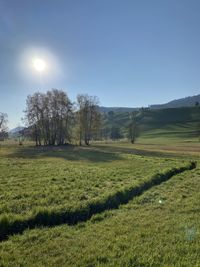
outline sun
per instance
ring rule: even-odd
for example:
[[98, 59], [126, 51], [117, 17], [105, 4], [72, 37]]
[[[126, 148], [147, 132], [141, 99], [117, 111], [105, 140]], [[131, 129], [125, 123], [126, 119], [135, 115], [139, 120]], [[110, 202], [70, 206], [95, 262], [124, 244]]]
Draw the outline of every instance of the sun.
[[46, 68], [46, 63], [43, 59], [39, 58], [34, 58], [33, 61], [33, 66], [35, 70], [39, 72], [43, 72]]

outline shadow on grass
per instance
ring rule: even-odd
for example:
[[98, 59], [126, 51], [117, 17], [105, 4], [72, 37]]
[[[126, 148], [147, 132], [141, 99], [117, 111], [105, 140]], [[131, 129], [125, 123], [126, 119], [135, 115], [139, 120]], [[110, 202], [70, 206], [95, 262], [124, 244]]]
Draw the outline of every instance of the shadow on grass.
[[119, 153], [117, 153], [107, 150], [104, 151], [95, 147], [90, 146], [88, 147], [83, 147], [85, 146], [80, 147], [71, 145], [66, 145], [68, 146], [45, 146], [37, 147], [31, 146], [17, 147], [14, 152], [10, 153], [12, 154], [7, 155], [7, 157], [12, 158], [22, 158], [37, 159], [46, 157], [57, 158], [62, 158], [67, 160], [76, 161], [102, 162], [111, 162], [115, 160], [119, 160], [123, 158], [121, 158]]
[[94, 146], [100, 150], [103, 150], [104, 152], [108, 151], [111, 153], [115, 153], [132, 154], [142, 156], [155, 157], [159, 157], [167, 158], [171, 156], [175, 156], [175, 154], [168, 152], [163, 152], [150, 150], [140, 149], [132, 147], [131, 147], [132, 145], [130, 143], [130, 148], [123, 147], [117, 146], [104, 145], [96, 146]]
[[[142, 146], [140, 149], [140, 144], [136, 144], [137, 146], [130, 144], [129, 147], [121, 146], [117, 144], [110, 145], [110, 144], [103, 145], [103, 144], [93, 146], [105, 152], [108, 151], [112, 153], [119, 153], [136, 155], [148, 157], [167, 158], [191, 158], [191, 157], [195, 159], [199, 158], [199, 154], [198, 154], [200, 150], [197, 147], [188, 149], [188, 146], [184, 147], [183, 145], [180, 150], [179, 147], [174, 146], [174, 144], [167, 146], [169, 145], [161, 144], [157, 144], [151, 143], [153, 144], [147, 143], [149, 144], [141, 144]], [[196, 155], [194, 154], [189, 154], [192, 153], [196, 153]]]

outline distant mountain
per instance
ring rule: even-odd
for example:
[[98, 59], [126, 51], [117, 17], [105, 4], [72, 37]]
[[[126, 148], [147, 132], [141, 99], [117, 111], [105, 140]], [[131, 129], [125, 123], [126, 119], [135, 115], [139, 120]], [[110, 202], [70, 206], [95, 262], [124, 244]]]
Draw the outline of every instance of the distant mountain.
[[200, 105], [200, 94], [198, 95], [196, 95], [183, 98], [175, 100], [169, 102], [164, 104], [150, 105], [150, 109], [159, 109], [174, 108], [185, 107], [189, 107], [196, 106], [194, 105], [198, 102]]
[[139, 108], [123, 107], [107, 107], [101, 106], [99, 107], [100, 111], [100, 112], [105, 113], [107, 113], [111, 111], [118, 113], [129, 112], [134, 111], [139, 109]]
[[18, 136], [21, 130], [22, 131], [25, 127], [20, 126], [15, 128], [14, 128], [9, 131], [9, 136], [11, 137]]

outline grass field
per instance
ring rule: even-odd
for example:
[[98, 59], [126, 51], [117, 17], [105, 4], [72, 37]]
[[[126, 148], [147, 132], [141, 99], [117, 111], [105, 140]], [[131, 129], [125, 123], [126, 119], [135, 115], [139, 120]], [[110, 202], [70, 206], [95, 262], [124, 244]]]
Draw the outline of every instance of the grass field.
[[167, 169], [181, 165], [177, 160], [166, 159], [160, 158], [159, 160], [152, 157], [146, 157], [130, 154], [111, 152], [102, 147], [85, 148], [72, 147], [66, 148], [54, 148], [52, 152], [50, 148], [20, 147], [11, 148], [6, 146], [0, 150], [1, 160], [1, 171], [0, 175], [1, 187], [0, 191], [1, 197], [0, 214], [15, 214], [25, 216], [30, 214], [38, 208], [42, 208], [69, 209], [100, 198], [118, 190], [122, 187], [128, 187], [131, 185], [137, 184], [149, 179], [154, 174]]
[[[1, 266], [200, 266], [199, 248], [200, 244], [200, 213], [199, 206], [200, 170], [197, 163], [197, 168], [189, 170], [190, 160], [199, 162], [200, 147], [197, 143], [157, 144], [146, 145], [141, 143], [134, 145], [113, 142], [108, 144], [97, 143], [88, 148], [84, 147], [36, 148], [29, 145], [20, 146], [7, 144], [1, 146], [0, 151], [0, 196], [1, 200], [0, 207], [0, 232], [2, 236], [0, 246], [0, 260]], [[70, 226], [69, 215], [74, 217]]]

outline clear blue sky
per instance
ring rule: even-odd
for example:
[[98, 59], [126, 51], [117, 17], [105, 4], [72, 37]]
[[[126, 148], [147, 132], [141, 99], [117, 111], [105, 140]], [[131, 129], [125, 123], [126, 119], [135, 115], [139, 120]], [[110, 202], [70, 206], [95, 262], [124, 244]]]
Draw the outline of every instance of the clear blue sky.
[[[53, 88], [64, 89], [73, 101], [78, 93], [86, 93], [99, 96], [101, 105], [108, 106], [127, 106], [134, 107], [166, 102], [173, 99], [200, 93], [200, 0], [194, 0], [103, 0], [0, 0], [0, 112], [8, 112], [11, 129], [19, 124], [25, 107], [26, 96], [38, 90], [44, 91]], [[36, 53], [48, 61], [49, 70], [41, 77], [30, 69], [27, 62]]]

